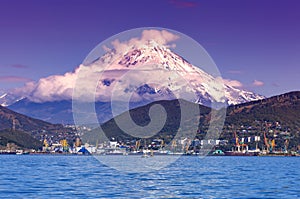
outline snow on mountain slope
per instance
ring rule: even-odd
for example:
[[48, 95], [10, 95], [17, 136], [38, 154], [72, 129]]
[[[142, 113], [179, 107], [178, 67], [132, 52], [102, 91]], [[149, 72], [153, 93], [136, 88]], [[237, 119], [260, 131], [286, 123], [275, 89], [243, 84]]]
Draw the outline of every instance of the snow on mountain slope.
[[[11, 92], [0, 96], [0, 104], [6, 106], [12, 104], [21, 99], [26, 98], [30, 101], [40, 103], [67, 100], [71, 100], [77, 97], [83, 100], [93, 100], [105, 102], [110, 102], [113, 96], [116, 100], [121, 100], [130, 93], [132, 101], [152, 101], [166, 99], [174, 99], [175, 97], [186, 97], [186, 93], [193, 93], [195, 97], [189, 100], [208, 106], [213, 102], [224, 102], [230, 104], [237, 104], [245, 102], [264, 98], [263, 96], [232, 86], [220, 77], [212, 76], [201, 68], [193, 65], [179, 55], [173, 52], [166, 42], [162, 42], [162, 38], [154, 37], [155, 38], [135, 40], [136, 42], [119, 43], [115, 42], [114, 48], [106, 48], [106, 53], [99, 57], [89, 64], [82, 64], [73, 72], [69, 72], [64, 75], [56, 75], [43, 78], [36, 82], [27, 83], [24, 87], [15, 89]], [[84, 98], [84, 95], [73, 96], [73, 88], [77, 85], [80, 74], [84, 80], [79, 86], [83, 92], [90, 92], [91, 99]], [[169, 40], [177, 37], [164, 33]], [[117, 48], [118, 45], [123, 48]], [[96, 88], [95, 81], [97, 82]]]
[[[166, 47], [151, 40], [146, 43], [139, 46], [129, 46], [124, 54], [120, 53], [118, 54], [114, 49], [109, 51], [101, 58], [90, 64], [95, 67], [105, 65], [105, 69], [102, 73], [101, 83], [98, 87], [99, 93], [111, 93], [111, 88], [115, 88], [117, 84], [124, 84], [120, 88], [125, 88], [129, 89], [127, 84], [132, 84], [134, 88], [131, 88], [132, 92], [136, 91], [139, 97], [143, 96], [157, 100], [156, 96], [166, 99], [174, 98], [171, 91], [176, 91], [183, 90], [184, 83], [188, 82], [189, 88], [195, 93], [197, 97], [194, 101], [201, 104], [210, 105], [211, 101], [222, 102], [227, 101], [228, 104], [237, 104], [245, 102], [264, 98], [263, 96], [247, 91], [236, 88], [224, 82], [221, 83], [217, 81], [224, 81], [219, 77], [214, 77], [201, 69], [193, 65]], [[159, 84], [167, 85], [167, 87], [156, 85], [149, 83], [155, 78], [150, 75], [161, 75], [161, 82], [158, 81]], [[129, 74], [129, 81], [124, 81], [121, 77], [128, 74], [128, 71], [135, 74]], [[223, 98], [218, 98], [218, 96], [213, 93], [224, 92]], [[144, 82], [143, 86], [145, 91], [143, 93], [139, 92], [141, 86], [140, 82]], [[225, 86], [222, 88], [218, 87], [221, 85]], [[121, 96], [123, 91], [119, 90]], [[138, 83], [134, 83], [135, 79]]]
[[3, 93], [0, 97], [0, 105], [5, 107], [13, 104], [25, 98], [23, 96], [15, 95], [12, 93]]

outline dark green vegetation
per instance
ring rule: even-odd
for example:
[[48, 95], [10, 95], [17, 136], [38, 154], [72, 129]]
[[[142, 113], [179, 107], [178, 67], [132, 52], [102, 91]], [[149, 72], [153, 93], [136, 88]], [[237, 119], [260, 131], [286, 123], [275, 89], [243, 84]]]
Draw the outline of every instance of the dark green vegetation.
[[41, 140], [45, 133], [46, 134], [53, 137], [53, 139], [59, 139], [71, 137], [70, 140], [72, 140], [74, 136], [74, 133], [69, 133], [69, 129], [64, 128], [62, 124], [53, 124], [36, 119], [28, 117], [10, 110], [4, 107], [0, 106], [0, 131], [1, 135], [0, 146], [5, 147], [7, 143], [15, 143], [18, 147], [23, 148], [36, 148], [41, 146], [41, 143], [37, 140]]
[[263, 138], [263, 132], [266, 132], [266, 137], [272, 139], [275, 135], [277, 145], [279, 148], [283, 146], [286, 139], [288, 139], [290, 143], [290, 148], [294, 147], [296, 149], [299, 144], [300, 146], [300, 92], [299, 91], [295, 92], [292, 92], [257, 101], [242, 104], [228, 107], [227, 111], [227, 115], [222, 136], [224, 138], [230, 139], [231, 131], [236, 130], [239, 136], [259, 135]]
[[284, 125], [287, 131], [289, 129], [299, 131], [300, 129], [300, 92], [292, 92], [262, 100], [241, 104], [242, 105], [231, 106], [228, 108], [227, 113], [226, 124], [245, 125], [253, 125], [257, 120], [262, 121], [277, 121]]
[[2, 148], [6, 147], [8, 143], [13, 143], [19, 147], [19, 148], [32, 149], [38, 149], [42, 147], [42, 142], [41, 142], [37, 140], [27, 133], [17, 130], [18, 131], [13, 131], [9, 129], [10, 130], [1, 130], [0, 133], [0, 148]]
[[[193, 134], [195, 135], [197, 130], [197, 122], [199, 115], [194, 115], [194, 118], [187, 118], [182, 122], [181, 117], [180, 102], [185, 105], [187, 109], [200, 109], [200, 122], [206, 120], [205, 116], [209, 114], [210, 108], [200, 105], [192, 103], [182, 100], [173, 100], [171, 101], [160, 101], [154, 102], [144, 106], [130, 110], [129, 113], [132, 119], [136, 124], [144, 127], [150, 123], [149, 110], [151, 106], [159, 104], [164, 107], [167, 114], [167, 118], [165, 124], [159, 133], [149, 138], [150, 140], [154, 138], [163, 138], [167, 142], [173, 139], [173, 138], [178, 131], [183, 132], [185, 136], [189, 136], [194, 137]], [[118, 125], [116, 124], [115, 119], [112, 119], [100, 126], [105, 134], [104, 136], [100, 133], [98, 128], [94, 130], [85, 135], [84, 140], [90, 143], [95, 140], [104, 141], [106, 136], [108, 138], [114, 138], [118, 140], [128, 141], [135, 139], [134, 136], [129, 135], [122, 131]], [[138, 135], [143, 135], [144, 132], [135, 132], [139, 130], [133, 127], [132, 129], [129, 125], [125, 128]], [[126, 112], [116, 117], [122, 121], [126, 121]], [[155, 115], [156, 119], [160, 120], [161, 115]], [[189, 120], [197, 118], [196, 119], [194, 124]], [[181, 125], [182, 129], [178, 129]], [[181, 121], [182, 123], [180, 126]]]
[[[296, 147], [300, 142], [300, 92], [293, 92], [261, 100], [228, 107], [227, 109], [226, 118], [220, 138], [231, 141], [233, 137], [233, 131], [236, 131], [239, 137], [244, 137], [256, 135], [263, 137], [263, 132], [266, 131], [266, 136], [269, 137], [274, 136], [274, 134], [283, 134], [290, 139], [290, 146]], [[168, 114], [167, 122], [161, 131], [151, 138], [164, 138], [166, 142], [172, 139], [178, 130], [180, 122], [180, 108], [178, 100], [174, 100], [170, 101], [161, 101], [152, 103], [129, 111], [130, 115], [137, 125], [146, 126], [150, 121], [148, 113], [151, 106], [155, 104], [159, 104], [163, 106]], [[208, 129], [210, 120], [211, 109], [201, 105], [194, 104], [184, 101], [184, 103], [189, 103], [191, 108], [199, 108], [201, 114], [196, 116], [199, 121], [198, 130], [193, 126], [183, 126], [184, 129], [180, 129], [187, 135], [197, 134], [196, 137], [200, 139], [204, 138]], [[112, 119], [102, 125], [101, 127], [105, 133], [106, 137], [111, 138], [113, 137], [122, 141], [135, 139], [134, 137], [127, 134], [119, 128], [114, 119]], [[99, 130], [94, 130], [88, 134], [86, 139], [90, 141], [90, 142], [104, 136], [95, 136]], [[283, 144], [284, 140], [278, 141], [278, 146]], [[120, 114], [119, 118], [125, 117], [125, 114]]]

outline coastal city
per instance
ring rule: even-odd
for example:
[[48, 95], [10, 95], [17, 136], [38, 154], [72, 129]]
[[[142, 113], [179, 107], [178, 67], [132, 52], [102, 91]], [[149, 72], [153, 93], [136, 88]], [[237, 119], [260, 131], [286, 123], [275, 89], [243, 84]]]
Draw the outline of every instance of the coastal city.
[[33, 133], [40, 136], [41, 148], [30, 149], [18, 146], [14, 143], [7, 143], [6, 147], [1, 147], [0, 154], [15, 154], [20, 155], [29, 154], [76, 155], [139, 155], [143, 156], [166, 155], [198, 155], [221, 156], [300, 156], [300, 145], [295, 145], [291, 132], [282, 129], [280, 123], [276, 122], [272, 123], [265, 122], [266, 127], [263, 132], [259, 132], [251, 126], [247, 127], [243, 125], [239, 127], [239, 130], [229, 131], [221, 135], [219, 139], [201, 139], [201, 132], [193, 139], [185, 138], [168, 140], [164, 138], [121, 140], [112, 137], [107, 141], [101, 143], [97, 140], [91, 143], [82, 141], [81, 137], [84, 137], [84, 133], [92, 131], [90, 127], [70, 125], [64, 126], [70, 132], [47, 132], [45, 131]]

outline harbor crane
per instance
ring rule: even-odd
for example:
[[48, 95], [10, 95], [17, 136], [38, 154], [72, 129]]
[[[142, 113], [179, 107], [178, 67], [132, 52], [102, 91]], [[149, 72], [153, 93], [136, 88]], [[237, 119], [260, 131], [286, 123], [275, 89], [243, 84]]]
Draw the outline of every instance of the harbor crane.
[[264, 132], [264, 142], [266, 147], [266, 151], [269, 153], [272, 153], [275, 149], [276, 144], [275, 139], [276, 138], [270, 139], [268, 139], [266, 135], [266, 131], [268, 131], [268, 128], [266, 128], [266, 130]]
[[248, 148], [248, 145], [243, 142], [239, 142], [239, 138], [236, 132], [236, 130], [234, 130], [235, 144], [235, 146], [239, 152], [240, 151], [246, 150], [247, 152]]

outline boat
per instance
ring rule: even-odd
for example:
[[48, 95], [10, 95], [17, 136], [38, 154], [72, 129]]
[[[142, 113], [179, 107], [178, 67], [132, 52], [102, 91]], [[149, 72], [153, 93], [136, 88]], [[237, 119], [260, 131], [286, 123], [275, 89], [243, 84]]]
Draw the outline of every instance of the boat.
[[27, 155], [31, 153], [28, 151], [20, 150], [16, 150], [16, 155]]
[[142, 158], [149, 158], [151, 156], [148, 155], [149, 151], [150, 150], [143, 150], [143, 153]]
[[225, 156], [258, 156], [260, 154], [260, 150], [258, 149], [253, 150], [249, 150], [248, 145], [243, 143], [239, 143], [237, 142], [234, 148], [230, 151], [225, 151]]
[[258, 156], [259, 154], [260, 153], [254, 152], [245, 152], [231, 151], [225, 151], [225, 154], [223, 155], [228, 156]]
[[216, 150], [211, 153], [209, 153], [209, 156], [224, 156], [225, 154], [223, 151], [218, 149], [219, 150]]
[[23, 154], [23, 150], [16, 150], [16, 155], [22, 155]]

